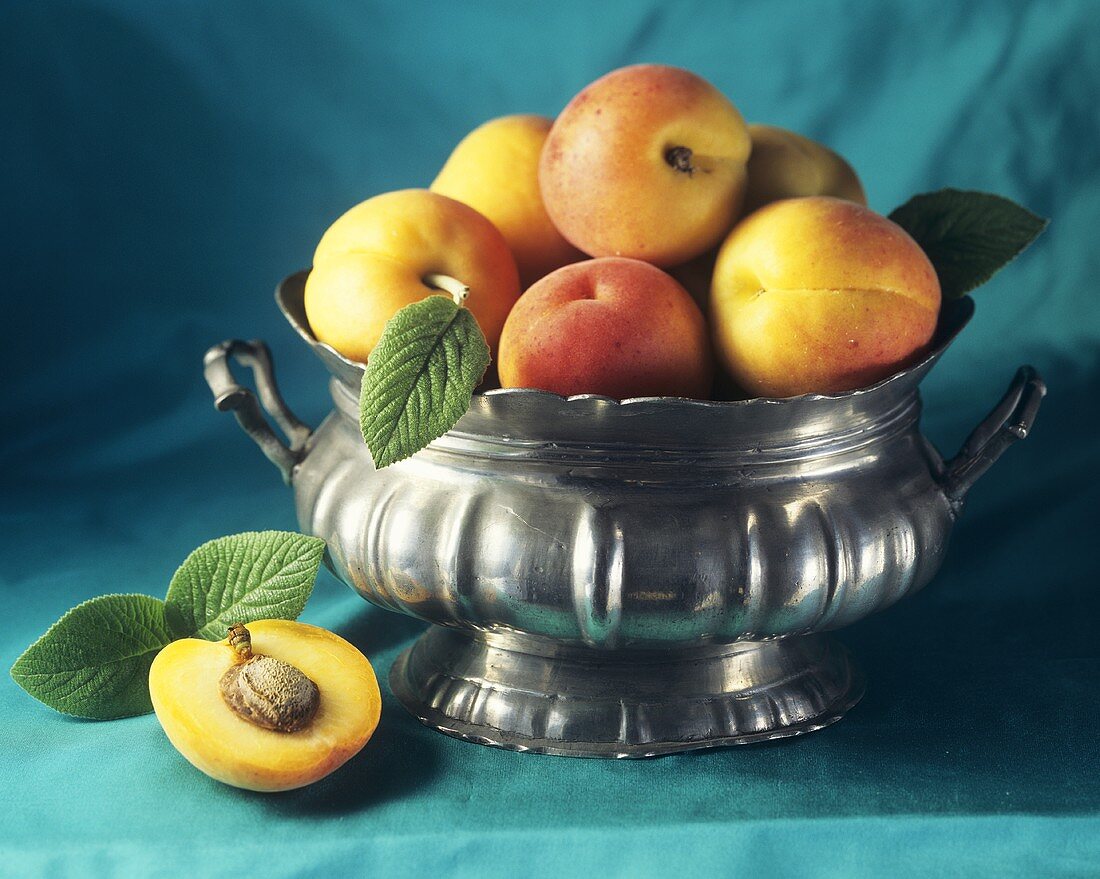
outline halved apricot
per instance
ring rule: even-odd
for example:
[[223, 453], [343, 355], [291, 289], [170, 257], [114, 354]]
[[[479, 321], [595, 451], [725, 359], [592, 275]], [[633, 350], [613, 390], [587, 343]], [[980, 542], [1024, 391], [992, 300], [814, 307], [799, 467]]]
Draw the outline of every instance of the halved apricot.
[[149, 685], [154, 710], [170, 741], [189, 762], [211, 777], [237, 787], [259, 791], [281, 791], [308, 785], [332, 772], [361, 750], [376, 729], [381, 711], [380, 691], [372, 666], [358, 649], [332, 632], [303, 623], [281, 620], [265, 620], [247, 624], [247, 633], [218, 642], [185, 638], [171, 643], [160, 652], [150, 668]]

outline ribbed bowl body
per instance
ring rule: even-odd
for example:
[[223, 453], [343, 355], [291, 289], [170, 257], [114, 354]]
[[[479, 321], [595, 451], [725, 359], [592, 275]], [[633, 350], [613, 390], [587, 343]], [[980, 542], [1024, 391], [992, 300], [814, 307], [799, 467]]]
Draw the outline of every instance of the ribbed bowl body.
[[333, 571], [373, 603], [449, 627], [523, 633], [562, 644], [608, 649], [688, 647], [742, 640], [761, 640], [833, 629], [860, 619], [926, 584], [940, 566], [955, 513], [942, 488], [943, 460], [919, 432], [919, 383], [973, 311], [968, 299], [947, 308], [935, 348], [923, 362], [868, 389], [839, 395], [736, 402], [705, 402], [660, 398], [619, 401], [590, 396], [565, 399], [535, 390], [499, 390], [480, 394], [453, 430], [408, 460], [377, 472], [358, 432], [358, 367], [313, 340], [301, 314], [300, 282], [295, 275], [280, 288], [279, 300], [287, 316], [332, 371], [333, 412], [313, 435], [308, 453], [292, 475], [301, 528], [327, 539]]

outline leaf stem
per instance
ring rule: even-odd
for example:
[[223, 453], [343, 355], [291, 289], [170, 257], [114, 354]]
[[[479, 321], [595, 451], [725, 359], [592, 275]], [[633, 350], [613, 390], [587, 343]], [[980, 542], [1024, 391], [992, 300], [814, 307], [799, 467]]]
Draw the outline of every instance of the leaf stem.
[[465, 301], [469, 294], [470, 288], [458, 280], [448, 275], [437, 273], [428, 273], [423, 276], [423, 282], [429, 287], [443, 291], [450, 294], [458, 306], [463, 306]]

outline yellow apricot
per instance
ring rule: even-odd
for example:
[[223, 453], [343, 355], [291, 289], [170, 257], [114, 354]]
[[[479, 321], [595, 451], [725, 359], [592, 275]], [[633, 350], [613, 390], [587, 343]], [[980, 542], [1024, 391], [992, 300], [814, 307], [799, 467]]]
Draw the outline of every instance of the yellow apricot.
[[809, 393], [838, 393], [873, 384], [910, 364], [924, 352], [934, 333], [942, 299], [936, 272], [925, 253], [899, 225], [854, 202], [825, 196], [780, 200], [756, 211], [736, 225], [718, 252], [711, 291], [710, 320], [717, 359], [739, 386], [752, 396], [785, 397]]
[[[149, 670], [149, 688], [156, 715], [172, 744], [194, 766], [213, 778], [233, 786], [258, 791], [282, 791], [304, 786], [328, 775], [361, 750], [376, 729], [381, 709], [380, 691], [372, 666], [359, 650], [339, 636], [315, 626], [283, 620], [266, 620], [247, 624], [251, 653], [238, 654], [239, 637], [217, 642], [194, 639], [179, 639], [161, 650]], [[298, 678], [302, 676], [316, 686], [315, 704], [302, 706], [286, 699], [311, 700], [309, 688]], [[240, 668], [250, 658], [262, 658], [266, 665]], [[286, 671], [287, 666], [299, 673], [298, 677]]]
[[867, 206], [867, 200], [861, 183], [853, 168], [843, 157], [822, 144], [789, 130], [770, 125], [750, 124], [748, 128], [752, 141], [752, 151], [748, 160], [744, 213], [749, 213], [764, 205], [781, 199], [812, 196], [832, 196]]
[[490, 120], [472, 131], [458, 144], [431, 185], [431, 190], [469, 205], [489, 219], [505, 237], [515, 257], [524, 289], [559, 267], [585, 259], [585, 255], [568, 243], [551, 221], [542, 202], [538, 178], [539, 158], [552, 124], [550, 119], [535, 115], [511, 115]]
[[399, 310], [430, 295], [451, 294], [451, 290], [437, 282], [442, 275], [469, 289], [464, 304], [476, 319], [494, 355], [502, 326], [520, 291], [515, 260], [505, 238], [489, 220], [468, 205], [427, 190], [412, 189], [380, 194], [354, 206], [332, 224], [319, 242], [304, 290], [304, 308], [314, 336], [348, 358], [365, 363], [389, 320]]

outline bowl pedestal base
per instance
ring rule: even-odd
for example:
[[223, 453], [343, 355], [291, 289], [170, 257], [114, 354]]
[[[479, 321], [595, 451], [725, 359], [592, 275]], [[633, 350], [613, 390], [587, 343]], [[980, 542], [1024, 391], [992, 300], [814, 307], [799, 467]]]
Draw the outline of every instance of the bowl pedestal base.
[[523, 635], [433, 627], [397, 658], [390, 672], [390, 685], [399, 702], [424, 724], [458, 738], [512, 750], [572, 756], [632, 758], [787, 737], [819, 729], [839, 719], [863, 695], [864, 678], [845, 648], [832, 638], [820, 634], [665, 651], [605, 651], [592, 648], [566, 647]]

